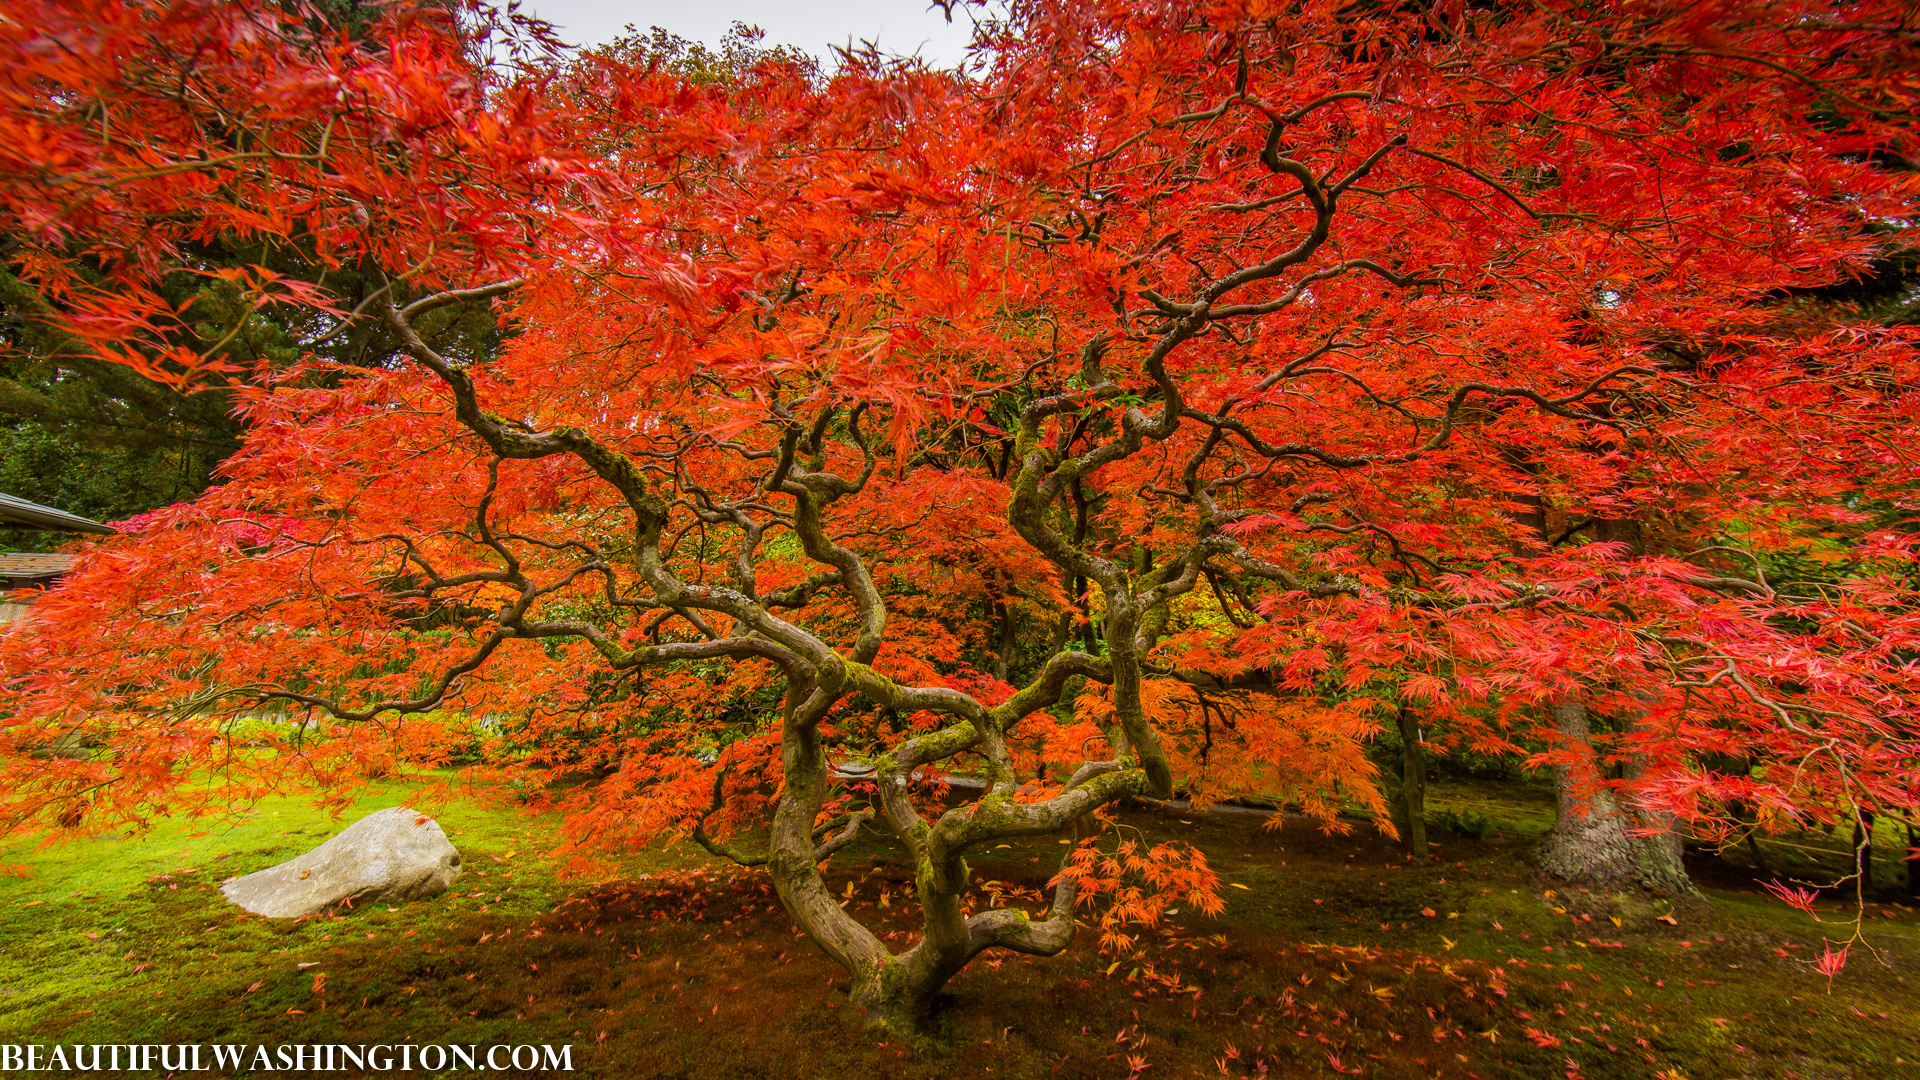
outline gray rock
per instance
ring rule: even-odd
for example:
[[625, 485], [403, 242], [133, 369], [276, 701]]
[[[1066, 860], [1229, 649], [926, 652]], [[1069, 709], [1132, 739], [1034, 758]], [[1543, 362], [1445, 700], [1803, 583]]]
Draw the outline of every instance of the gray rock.
[[282, 864], [226, 882], [221, 889], [226, 898], [249, 912], [273, 918], [291, 918], [317, 913], [345, 899], [388, 903], [416, 900], [446, 891], [462, 874], [462, 858], [435, 821], [411, 808], [395, 807], [369, 814], [310, 851]]

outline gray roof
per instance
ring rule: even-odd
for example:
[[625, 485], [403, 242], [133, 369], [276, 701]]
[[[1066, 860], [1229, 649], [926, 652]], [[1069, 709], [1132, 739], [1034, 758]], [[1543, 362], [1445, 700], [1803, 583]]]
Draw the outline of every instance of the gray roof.
[[31, 584], [49, 582], [71, 571], [74, 560], [72, 555], [41, 553], [0, 553], [0, 582], [12, 582], [15, 587]]
[[77, 532], [110, 535], [118, 532], [113, 527], [12, 496], [0, 493], [0, 527], [37, 530]]

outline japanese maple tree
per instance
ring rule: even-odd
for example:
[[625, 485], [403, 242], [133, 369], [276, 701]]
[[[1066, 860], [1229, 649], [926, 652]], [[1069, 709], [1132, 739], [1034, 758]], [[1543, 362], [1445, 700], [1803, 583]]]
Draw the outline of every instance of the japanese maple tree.
[[[615, 847], [677, 832], [768, 874], [800, 928], [851, 974], [853, 999], [890, 1027], [914, 1027], [945, 982], [982, 951], [1060, 952], [1083, 894], [1120, 896], [1119, 919], [1154, 920], [1172, 894], [1218, 905], [1198, 852], [1069, 850], [1044, 913], [974, 903], [967, 854], [1015, 837], [1091, 833], [1095, 812], [1127, 797], [1260, 791], [1330, 817], [1346, 798], [1383, 810], [1362, 743], [1399, 710], [1416, 709], [1455, 745], [1504, 750], [1539, 741], [1583, 798], [1603, 790], [1706, 830], [1838, 813], [1915, 807], [1910, 535], [1863, 524], [1856, 496], [1910, 497], [1916, 372], [1911, 337], [1784, 299], [1861, 272], [1911, 206], [1911, 176], [1886, 167], [1913, 139], [1911, 37], [1898, 4], [1014, 4], [962, 72], [852, 53], [827, 77], [778, 55], [695, 82], [641, 48], [566, 55], [535, 24], [397, 5], [362, 38], [276, 4], [29, 2], [0, 27], [0, 198], [10, 263], [69, 341], [161, 380], [234, 382], [249, 435], [204, 497], [130, 522], [4, 641], [6, 806], [16, 826], [209, 811], [288, 782], [337, 792], [371, 771], [443, 764], [481, 717], [491, 774], [529, 784], [591, 769], [591, 782], [529, 797], [564, 809], [580, 844]], [[372, 362], [241, 370], [221, 346], [246, 325], [200, 327], [157, 284], [205, 272], [194, 243], [214, 235], [273, 245], [316, 268], [307, 278], [225, 267], [261, 318], [323, 339], [378, 320], [397, 348]], [[819, 866], [865, 832], [904, 847], [914, 862], [923, 934], [900, 952], [838, 905]], [[1844, 571], [1815, 591], [1767, 579], [1755, 554], [1814, 550]], [[1564, 722], [1573, 707], [1630, 719], [1609, 742]], [[103, 750], [83, 761], [33, 757], [35, 746], [76, 735]], [[452, 316], [490, 310], [498, 342], [445, 332]], [[321, 732], [243, 723], [265, 707], [318, 718]], [[985, 786], [955, 806], [938, 779], [957, 769]], [[1635, 762], [1625, 782], [1602, 777], [1600, 753]], [[330, 293], [327, 271], [351, 269], [363, 293]], [[1739, 776], [1706, 764], [1730, 753], [1758, 764]]]

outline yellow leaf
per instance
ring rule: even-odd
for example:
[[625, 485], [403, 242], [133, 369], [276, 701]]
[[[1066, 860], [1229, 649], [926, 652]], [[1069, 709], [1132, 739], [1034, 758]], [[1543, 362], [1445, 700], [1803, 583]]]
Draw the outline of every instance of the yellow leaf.
[[1447, 938], [1442, 934], [1442, 940], [1447, 951], [1453, 950], [1456, 946], [1457, 942]]
[[1617, 927], [1622, 926], [1622, 919], [1618, 916], [1610, 916], [1611, 923]]
[[1230, 887], [1241, 889], [1247, 891], [1251, 891], [1249, 887], [1245, 885], [1237, 883], [1229, 883]]

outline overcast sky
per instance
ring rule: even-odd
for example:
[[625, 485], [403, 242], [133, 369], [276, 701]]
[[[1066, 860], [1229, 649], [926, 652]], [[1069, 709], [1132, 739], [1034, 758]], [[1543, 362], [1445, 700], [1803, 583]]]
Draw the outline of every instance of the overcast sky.
[[557, 25], [564, 41], [573, 46], [599, 44], [620, 35], [628, 23], [643, 31], [655, 25], [685, 38], [716, 45], [734, 21], [756, 25], [766, 32], [765, 44], [791, 44], [826, 59], [832, 45], [844, 45], [850, 40], [875, 40], [884, 51], [909, 55], [917, 53], [939, 65], [948, 67], [961, 59], [971, 34], [971, 22], [958, 5], [951, 26], [937, 8], [928, 10], [923, 0], [624, 0], [523, 0], [522, 9]]

